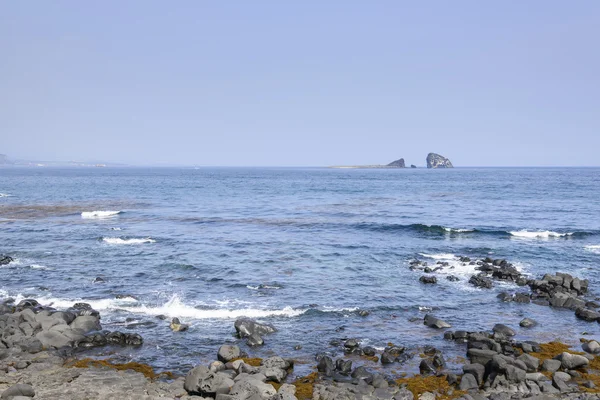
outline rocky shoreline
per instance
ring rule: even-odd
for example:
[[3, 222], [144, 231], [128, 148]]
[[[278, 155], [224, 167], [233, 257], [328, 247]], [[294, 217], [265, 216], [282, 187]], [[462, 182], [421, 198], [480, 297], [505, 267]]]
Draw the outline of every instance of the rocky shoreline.
[[[411, 350], [391, 342], [382, 350], [362, 345], [360, 339], [345, 338], [329, 343], [335, 349], [315, 355], [312, 372], [305, 376], [296, 376], [294, 370], [295, 360], [280, 357], [252, 358], [235, 344], [225, 344], [215, 350], [216, 360], [206, 365], [195, 366], [184, 376], [155, 372], [150, 366], [133, 362], [123, 363], [86, 356], [86, 350], [103, 346], [138, 347], [144, 345], [141, 335], [101, 329], [101, 314], [85, 303], [77, 303], [67, 309], [59, 310], [40, 304], [34, 299], [25, 299], [16, 304], [13, 299], [3, 299], [0, 305], [0, 399], [160, 399], [275, 400], [311, 399], [320, 400], [355, 399], [435, 399], [494, 400], [532, 398], [600, 399], [600, 343], [581, 338], [582, 352], [558, 342], [542, 343], [515, 340], [516, 330], [502, 324], [495, 324], [489, 331], [473, 332], [452, 329], [450, 324], [431, 314], [424, 315], [423, 323], [465, 352], [459, 368], [450, 366], [441, 351], [431, 346]], [[588, 281], [566, 274], [545, 275], [540, 279], [532, 279], [522, 274], [510, 262], [500, 259], [473, 260], [465, 256], [459, 260], [477, 270], [468, 283], [484, 290], [500, 282], [511, 282], [517, 289], [513, 292], [501, 292], [500, 301], [528, 303], [573, 310], [578, 318], [592, 323], [600, 321], [600, 304], [590, 293]], [[264, 344], [264, 337], [275, 331], [277, 327], [246, 318], [238, 318], [233, 325], [238, 339], [252, 348]], [[410, 262], [410, 269], [424, 273], [415, 284], [435, 285], [443, 273], [450, 280], [459, 278], [448, 273], [454, 267], [442, 262], [431, 266], [420, 260]], [[408, 360], [420, 357], [419, 374], [408, 376], [402, 367]], [[173, 330], [183, 332], [188, 328], [176, 318], [170, 323]], [[536, 324], [533, 318], [524, 318], [520, 325], [524, 330]], [[0, 255], [0, 263], [10, 262], [10, 257]]]

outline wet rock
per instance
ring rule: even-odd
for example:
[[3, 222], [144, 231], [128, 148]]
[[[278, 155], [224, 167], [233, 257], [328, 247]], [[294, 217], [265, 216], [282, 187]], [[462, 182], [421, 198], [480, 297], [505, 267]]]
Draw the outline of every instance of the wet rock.
[[596, 311], [585, 308], [577, 308], [575, 312], [576, 317], [583, 320], [590, 322], [595, 322], [600, 321], [600, 313], [596, 312]]
[[592, 341], [586, 342], [582, 344], [582, 349], [586, 352], [590, 354], [599, 354], [600, 352], [600, 345], [597, 341], [593, 340]]
[[359, 367], [358, 367], [352, 372], [351, 377], [355, 379], [355, 380], [359, 382], [362, 381], [368, 384], [370, 384], [373, 380], [373, 374], [368, 371], [365, 367], [361, 366]]
[[376, 352], [376, 349], [370, 346], [365, 346], [367, 347], [362, 348], [362, 353], [366, 356], [372, 357], [375, 356]]
[[425, 325], [432, 328], [439, 329], [444, 329], [451, 328], [450, 324], [429, 314], [426, 314], [424, 318], [424, 325]]
[[537, 325], [537, 322], [529, 318], [523, 318], [525, 319], [521, 320], [519, 325], [522, 327], [527, 328], [531, 328]]
[[370, 312], [367, 310], [359, 310], [358, 313], [358, 315], [362, 317], [366, 317], [370, 315]]
[[333, 360], [328, 356], [324, 356], [320, 358], [320, 359], [317, 366], [317, 370], [326, 376], [332, 376], [335, 370], [335, 366]]
[[253, 347], [260, 346], [264, 345], [264, 341], [262, 337], [259, 335], [255, 333], [248, 337], [246, 342], [248, 346]]
[[14, 260], [12, 257], [4, 255], [0, 255], [0, 266], [2, 265], [6, 265], [14, 261]]
[[251, 336], [253, 334], [257, 334], [261, 336], [275, 332], [277, 330], [274, 326], [267, 324], [262, 324], [250, 319], [246, 318], [241, 318], [236, 320], [234, 324], [238, 337], [243, 338]]
[[485, 273], [479, 273], [481, 274], [474, 275], [469, 279], [469, 283], [475, 286], [475, 287], [491, 289], [493, 285], [492, 281], [487, 276]]
[[190, 328], [188, 324], [182, 324], [179, 319], [175, 317], [176, 318], [173, 318], [170, 324], [170, 327], [172, 331], [177, 332], [181, 332], [186, 331]]
[[420, 374], [423, 375], [428, 375], [435, 374], [437, 371], [431, 359], [422, 359], [419, 366]]
[[348, 349], [353, 349], [359, 347], [359, 343], [358, 340], [354, 339], [349, 339], [344, 342], [344, 347]]
[[446, 279], [449, 281], [454, 282], [461, 281], [459, 280], [461, 279], [456, 276], [452, 275], [448, 275], [447, 277], [446, 275]]
[[436, 284], [437, 282], [437, 278], [434, 276], [421, 276], [419, 279], [420, 282], [426, 284]]
[[499, 333], [506, 336], [514, 336], [517, 334], [514, 330], [507, 326], [503, 324], [496, 324], [493, 328], [494, 333]]
[[345, 375], [349, 375], [352, 371], [352, 362], [353, 361], [349, 360], [338, 359], [336, 362], [336, 369], [340, 374]]
[[239, 347], [235, 345], [223, 345], [219, 348], [217, 356], [219, 361], [226, 363], [241, 357], [241, 351]]

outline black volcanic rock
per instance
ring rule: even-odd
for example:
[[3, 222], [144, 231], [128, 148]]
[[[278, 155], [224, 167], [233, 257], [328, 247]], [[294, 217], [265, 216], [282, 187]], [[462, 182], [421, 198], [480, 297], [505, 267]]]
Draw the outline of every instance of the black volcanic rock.
[[449, 159], [446, 158], [438, 154], [434, 153], [429, 153], [426, 160], [427, 164], [427, 168], [453, 168], [453, 166]]
[[386, 165], [389, 167], [405, 168], [405, 162], [403, 158], [401, 158], [388, 164]]
[[411, 165], [410, 167], [413, 168], [417, 168], [416, 165], [412, 164]]

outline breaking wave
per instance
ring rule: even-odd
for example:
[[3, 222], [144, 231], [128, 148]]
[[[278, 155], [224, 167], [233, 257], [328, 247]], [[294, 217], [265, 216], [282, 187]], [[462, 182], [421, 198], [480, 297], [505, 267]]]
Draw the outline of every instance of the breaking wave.
[[566, 233], [562, 233], [551, 231], [535, 231], [522, 230], [518, 231], [513, 231], [509, 232], [511, 236], [519, 238], [525, 238], [532, 239], [539, 238], [543, 239], [564, 237], [573, 236], [575, 232]]
[[106, 237], [101, 240], [105, 243], [113, 245], [135, 245], [149, 243], [154, 243], [157, 241], [156, 240], [149, 238], [135, 238], [127, 239], [110, 237]]
[[86, 219], [95, 218], [108, 218], [113, 217], [123, 212], [121, 211], [89, 211], [87, 212], [83, 212], [81, 213], [81, 217]]

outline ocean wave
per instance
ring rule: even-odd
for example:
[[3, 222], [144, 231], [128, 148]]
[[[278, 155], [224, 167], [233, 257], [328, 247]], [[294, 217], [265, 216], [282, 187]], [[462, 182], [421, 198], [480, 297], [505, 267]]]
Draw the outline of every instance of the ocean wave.
[[283, 287], [275, 284], [271, 285], [260, 284], [255, 286], [250, 285], [246, 285], [246, 289], [247, 288], [251, 290], [257, 290], [270, 289], [277, 290], [282, 288]]
[[540, 238], [544, 239], [551, 238], [555, 238], [571, 236], [575, 234], [575, 232], [566, 233], [562, 233], [551, 231], [545, 230], [547, 231], [535, 231], [522, 230], [518, 231], [510, 231], [509, 234], [514, 237], [521, 238], [526, 238], [531, 239]]
[[587, 245], [589, 246], [585, 246], [584, 248], [589, 251], [595, 253], [600, 254], [600, 245]]
[[86, 219], [95, 218], [108, 218], [113, 217], [123, 212], [121, 211], [90, 211], [88, 212], [83, 212], [81, 213], [81, 217]]
[[0, 193], [0, 198], [7, 197], [12, 197], [12, 195], [4, 193]]
[[115, 245], [133, 245], [149, 243], [154, 243], [157, 241], [156, 240], [149, 238], [132, 238], [128, 239], [109, 237], [104, 237], [106, 238], [102, 238], [102, 241], [108, 244]]
[[39, 270], [53, 270], [52, 268], [42, 265], [36, 264], [33, 264], [29, 265], [29, 268]]

